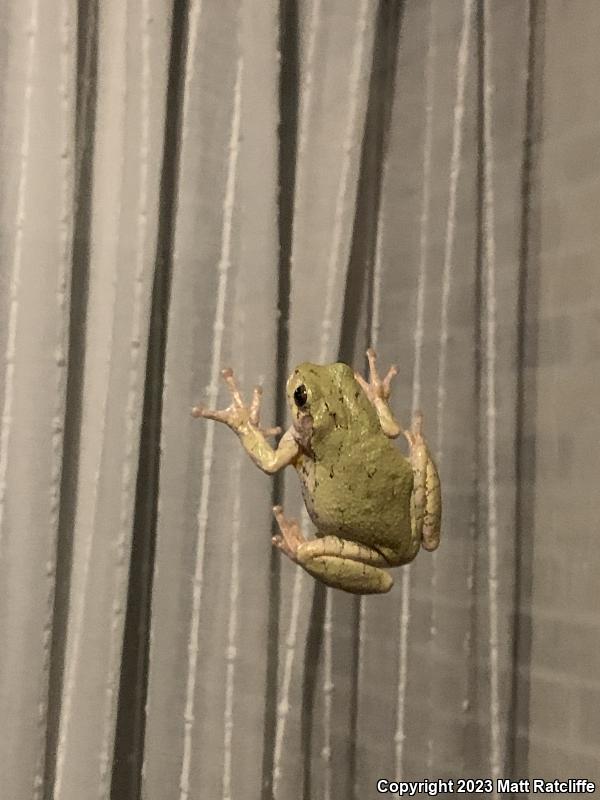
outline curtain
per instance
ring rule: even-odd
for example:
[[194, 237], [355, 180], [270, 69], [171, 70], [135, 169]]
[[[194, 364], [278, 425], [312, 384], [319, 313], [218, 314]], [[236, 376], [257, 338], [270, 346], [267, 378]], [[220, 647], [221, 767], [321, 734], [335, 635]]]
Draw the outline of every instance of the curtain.
[[[0, 4], [0, 404], [0, 794], [3, 800], [175, 800], [259, 798], [328, 800], [382, 796], [376, 781], [490, 778], [494, 797], [510, 792], [503, 779], [600, 778], [599, 455], [600, 272], [597, 210], [600, 197], [600, 7], [592, 0], [55, 0], [3, 0]], [[382, 367], [398, 363], [391, 404], [403, 424], [417, 408], [441, 474], [444, 506], [441, 547], [394, 571], [395, 585], [385, 597], [357, 597], [323, 587], [271, 547], [274, 503], [312, 532], [294, 473], [268, 477], [256, 469], [226, 428], [189, 415], [195, 403], [221, 408], [228, 403], [219, 370], [231, 365], [247, 398], [256, 383], [264, 386], [263, 424], [287, 426], [285, 380], [295, 363], [344, 361], [363, 372], [367, 346], [376, 348]]]

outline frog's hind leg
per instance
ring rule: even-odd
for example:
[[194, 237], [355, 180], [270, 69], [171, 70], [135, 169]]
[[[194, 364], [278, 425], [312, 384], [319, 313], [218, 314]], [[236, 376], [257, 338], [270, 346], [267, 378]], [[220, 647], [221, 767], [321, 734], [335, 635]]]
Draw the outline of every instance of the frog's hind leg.
[[393, 579], [389, 573], [381, 568], [391, 565], [380, 552], [367, 546], [332, 535], [310, 540], [305, 539], [296, 521], [286, 519], [280, 506], [273, 508], [281, 533], [273, 538], [273, 543], [292, 560], [301, 566], [314, 577], [331, 587], [357, 594], [372, 594], [388, 592], [393, 584]]
[[439, 545], [441, 528], [441, 494], [440, 481], [436, 466], [430, 454], [425, 440], [422, 434], [422, 412], [416, 412], [413, 419], [411, 430], [403, 432], [410, 446], [410, 459], [413, 470], [414, 481], [411, 508], [411, 516], [413, 528], [413, 533], [421, 543], [424, 549], [431, 551], [436, 550]]

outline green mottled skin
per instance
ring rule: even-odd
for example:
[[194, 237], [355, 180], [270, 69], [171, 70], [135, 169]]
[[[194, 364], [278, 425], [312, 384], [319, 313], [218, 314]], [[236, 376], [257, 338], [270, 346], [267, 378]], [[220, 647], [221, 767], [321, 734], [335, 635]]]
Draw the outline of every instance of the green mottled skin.
[[307, 411], [313, 419], [313, 431], [310, 440], [311, 455], [301, 452], [293, 463], [301, 480], [306, 507], [320, 535], [331, 534], [376, 548], [385, 555], [392, 566], [413, 560], [421, 544], [412, 537], [411, 518], [411, 496], [413, 485], [413, 471], [410, 463], [383, 432], [376, 411], [357, 382], [350, 367], [342, 363], [323, 366], [303, 363], [295, 369], [289, 379], [287, 389], [291, 410], [298, 420], [302, 415], [293, 402], [294, 388], [303, 383], [308, 393]]

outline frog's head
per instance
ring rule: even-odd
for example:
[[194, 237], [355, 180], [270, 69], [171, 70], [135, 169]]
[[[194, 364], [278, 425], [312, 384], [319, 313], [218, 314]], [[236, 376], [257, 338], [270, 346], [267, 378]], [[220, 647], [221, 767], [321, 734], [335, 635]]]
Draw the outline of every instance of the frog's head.
[[356, 431], [371, 429], [377, 430], [378, 424], [376, 413], [355, 378], [352, 368], [343, 363], [318, 365], [306, 362], [299, 365], [294, 369], [287, 382], [287, 396], [293, 419], [294, 426], [299, 433], [312, 439], [321, 440], [334, 430]]

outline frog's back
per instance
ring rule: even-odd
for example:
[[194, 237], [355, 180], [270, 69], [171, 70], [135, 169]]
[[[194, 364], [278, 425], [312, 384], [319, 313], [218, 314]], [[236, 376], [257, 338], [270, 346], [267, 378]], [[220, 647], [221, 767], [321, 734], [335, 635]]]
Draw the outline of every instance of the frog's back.
[[413, 483], [412, 468], [397, 446], [379, 430], [356, 438], [342, 437], [337, 448], [332, 441], [327, 450], [334, 454], [331, 459], [314, 461], [308, 457], [301, 458], [297, 466], [302, 483], [303, 493], [308, 512], [321, 535], [332, 534], [366, 544], [376, 541], [382, 546], [394, 547], [399, 538], [410, 532], [410, 499]]

